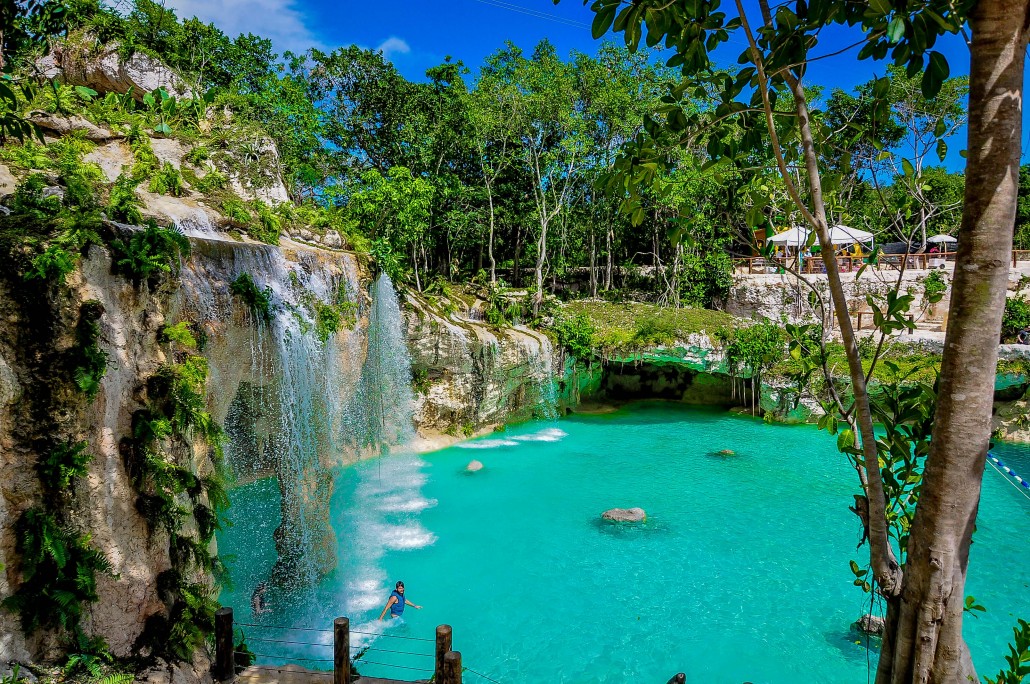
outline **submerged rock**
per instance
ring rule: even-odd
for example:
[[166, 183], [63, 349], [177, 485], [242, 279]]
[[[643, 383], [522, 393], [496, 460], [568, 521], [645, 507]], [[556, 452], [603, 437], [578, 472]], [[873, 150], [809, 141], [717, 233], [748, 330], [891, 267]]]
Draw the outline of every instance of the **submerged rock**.
[[730, 449], [724, 449], [717, 452], [717, 455], [727, 457], [736, 455], [736, 452]]
[[646, 512], [641, 508], [635, 507], [626, 509], [620, 508], [609, 509], [602, 513], [601, 517], [606, 520], [617, 522], [645, 522], [647, 517]]
[[852, 629], [859, 632], [875, 636], [882, 636], [885, 628], [885, 622], [884, 618], [870, 614], [865, 614], [859, 620], [852, 624]]
[[477, 460], [471, 460], [466, 467], [466, 472], [477, 472], [483, 469], [484, 466], [483, 463]]

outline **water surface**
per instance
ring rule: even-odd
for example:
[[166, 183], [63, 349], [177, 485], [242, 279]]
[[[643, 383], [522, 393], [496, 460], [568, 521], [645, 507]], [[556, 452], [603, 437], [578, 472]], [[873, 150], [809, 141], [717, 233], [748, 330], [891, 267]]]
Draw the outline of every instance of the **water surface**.
[[[332, 508], [339, 545], [340, 567], [316, 588], [293, 596], [269, 590], [270, 614], [250, 616], [250, 593], [276, 559], [270, 533], [278, 522], [278, 490], [268, 479], [232, 491], [234, 526], [218, 536], [235, 584], [220, 599], [237, 610], [237, 620], [266, 625], [328, 628], [334, 616], [349, 615], [357, 646], [368, 648], [359, 667], [363, 674], [415, 679], [432, 664], [430, 639], [437, 624], [450, 623], [465, 665], [502, 683], [663, 682], [680, 670], [693, 682], [722, 683], [864, 682], [875, 657], [848, 625], [869, 609], [869, 596], [853, 586], [848, 560], [867, 561], [867, 549], [856, 550], [861, 524], [847, 509], [858, 482], [831, 439], [811, 426], [788, 427], [670, 404], [638, 404], [616, 413], [526, 424], [452, 448], [423, 456], [400, 455], [363, 463], [339, 472]], [[988, 468], [966, 590], [989, 610], [977, 619], [966, 619], [966, 634], [982, 677], [1000, 669], [1016, 617], [1030, 617], [1030, 499], [1003, 476]], [[298, 664], [330, 669], [327, 633], [247, 627], [247, 634], [260, 662], [286, 662], [266, 656], [311, 658]], [[402, 622], [377, 623], [377, 617], [396, 578], [406, 581], [408, 597], [425, 609], [408, 609]], [[614, 506], [646, 508], [649, 520], [642, 526], [603, 525], [598, 514]], [[994, 452], [1019, 473], [1030, 475], [1030, 449], [1002, 444]], [[475, 457], [486, 467], [470, 475], [463, 467]], [[736, 452], [731, 458], [713, 455], [724, 448]], [[257, 642], [262, 638], [305, 644]], [[466, 672], [467, 682], [486, 681]]]

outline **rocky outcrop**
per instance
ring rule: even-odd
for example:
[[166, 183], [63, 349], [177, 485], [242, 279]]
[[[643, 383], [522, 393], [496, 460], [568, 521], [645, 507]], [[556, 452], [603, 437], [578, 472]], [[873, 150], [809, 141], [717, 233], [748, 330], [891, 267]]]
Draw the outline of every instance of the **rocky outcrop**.
[[614, 522], [644, 522], [648, 518], [646, 513], [643, 508], [634, 507], [629, 509], [618, 508], [614, 508], [604, 511], [601, 515], [602, 519]]
[[112, 92], [123, 94], [131, 91], [135, 99], [141, 102], [146, 94], [163, 87], [169, 94], [179, 98], [193, 97], [193, 93], [180, 76], [157, 59], [138, 50], [127, 56], [123, 56], [120, 43], [112, 42], [99, 46], [90, 35], [79, 35], [53, 48], [38, 64], [44, 76], [72, 85], [78, 85], [91, 88], [102, 94]]
[[407, 333], [417, 394], [415, 416], [416, 425], [421, 437], [434, 438], [449, 433], [455, 436], [459, 430], [468, 433], [488, 426], [546, 415], [555, 415], [554, 373], [551, 342], [544, 334], [521, 326], [500, 328], [452, 314], [448, 315], [436, 310], [424, 300], [409, 295], [406, 315]]
[[31, 121], [49, 134], [61, 136], [77, 132], [90, 141], [100, 143], [122, 138], [123, 136], [97, 126], [79, 115], [74, 115], [67, 117], [61, 117], [48, 114], [44, 112], [35, 111], [30, 114]]
[[859, 620], [852, 624], [852, 630], [862, 633], [874, 636], [882, 636], [885, 629], [885, 621], [883, 617], [867, 614], [862, 616]]

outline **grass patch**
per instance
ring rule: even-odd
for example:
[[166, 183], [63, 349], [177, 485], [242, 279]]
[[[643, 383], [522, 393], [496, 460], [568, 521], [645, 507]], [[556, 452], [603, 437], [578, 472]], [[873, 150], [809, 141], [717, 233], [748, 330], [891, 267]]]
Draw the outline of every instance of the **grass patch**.
[[671, 345], [677, 342], [684, 342], [693, 334], [705, 334], [712, 340], [728, 337], [740, 323], [739, 319], [723, 312], [693, 308], [670, 308], [640, 303], [614, 303], [598, 301], [575, 301], [567, 304], [565, 310], [575, 316], [586, 317], [592, 327], [591, 345], [595, 352], [604, 357], [633, 352], [659, 345]]

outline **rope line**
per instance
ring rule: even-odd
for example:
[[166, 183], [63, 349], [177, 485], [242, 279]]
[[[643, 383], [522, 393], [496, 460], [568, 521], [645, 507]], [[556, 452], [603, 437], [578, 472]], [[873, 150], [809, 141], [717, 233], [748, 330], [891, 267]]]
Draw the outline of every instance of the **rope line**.
[[469, 667], [462, 668], [463, 669], [479, 677], [495, 684], [501, 684], [498, 681]]
[[277, 629], [287, 631], [304, 631], [324, 633], [332, 633], [333, 630], [318, 629], [302, 627], [289, 627], [273, 625], [265, 625], [259, 624], [238, 622], [234, 621], [234, 624], [240, 626], [252, 627], [270, 629]]
[[416, 656], [435, 658], [435, 654], [420, 653], [414, 652], [402, 651], [378, 648], [369, 646], [370, 647], [356, 647], [352, 646], [351, 648], [366, 649], [364, 650], [379, 652], [397, 654]]
[[[272, 666], [250, 665], [243, 669], [252, 669], [263, 670], [282, 673], [289, 673], [295, 671], [285, 670], [279, 667]], [[304, 675], [312, 675], [328, 677], [333, 677], [335, 673], [311, 670], [304, 671]]]
[[435, 639], [430, 639], [390, 634], [386, 633], [378, 633], [366, 632], [354, 630], [350, 630], [350, 633], [371, 636], [378, 636], [390, 638], [419, 641], [433, 643], [435, 643]]
[[998, 466], [1002, 469], [1024, 488], [1030, 490], [1030, 482], [1029, 482], [1021, 477], [1013, 470], [1001, 462], [1001, 461], [991, 454], [989, 454], [989, 458]]
[[331, 659], [294, 657], [281, 655], [273, 655], [254, 652], [252, 653], [241, 652], [237, 651], [236, 654], [241, 655], [266, 658], [275, 659], [314, 662], [335, 662]]
[[284, 640], [268, 639], [256, 637], [248, 637], [246, 641], [250, 641], [266, 643], [273, 643], [295, 645], [313, 646], [320, 647], [330, 647], [334, 644], [319, 643]]
[[433, 670], [424, 668], [398, 665], [377, 662], [360, 659], [355, 661], [355, 665], [361, 665], [361, 664], [382, 666], [422, 672], [433, 672]]
[[[1015, 488], [1026, 498], [1030, 501], [1030, 496], [1014, 482], [1010, 481], [1000, 469], [993, 463], [990, 461], [998, 461], [992, 456], [987, 462], [1004, 478], [1006, 482]], [[1020, 478], [1021, 482], [1026, 486], [1026, 481]]]

